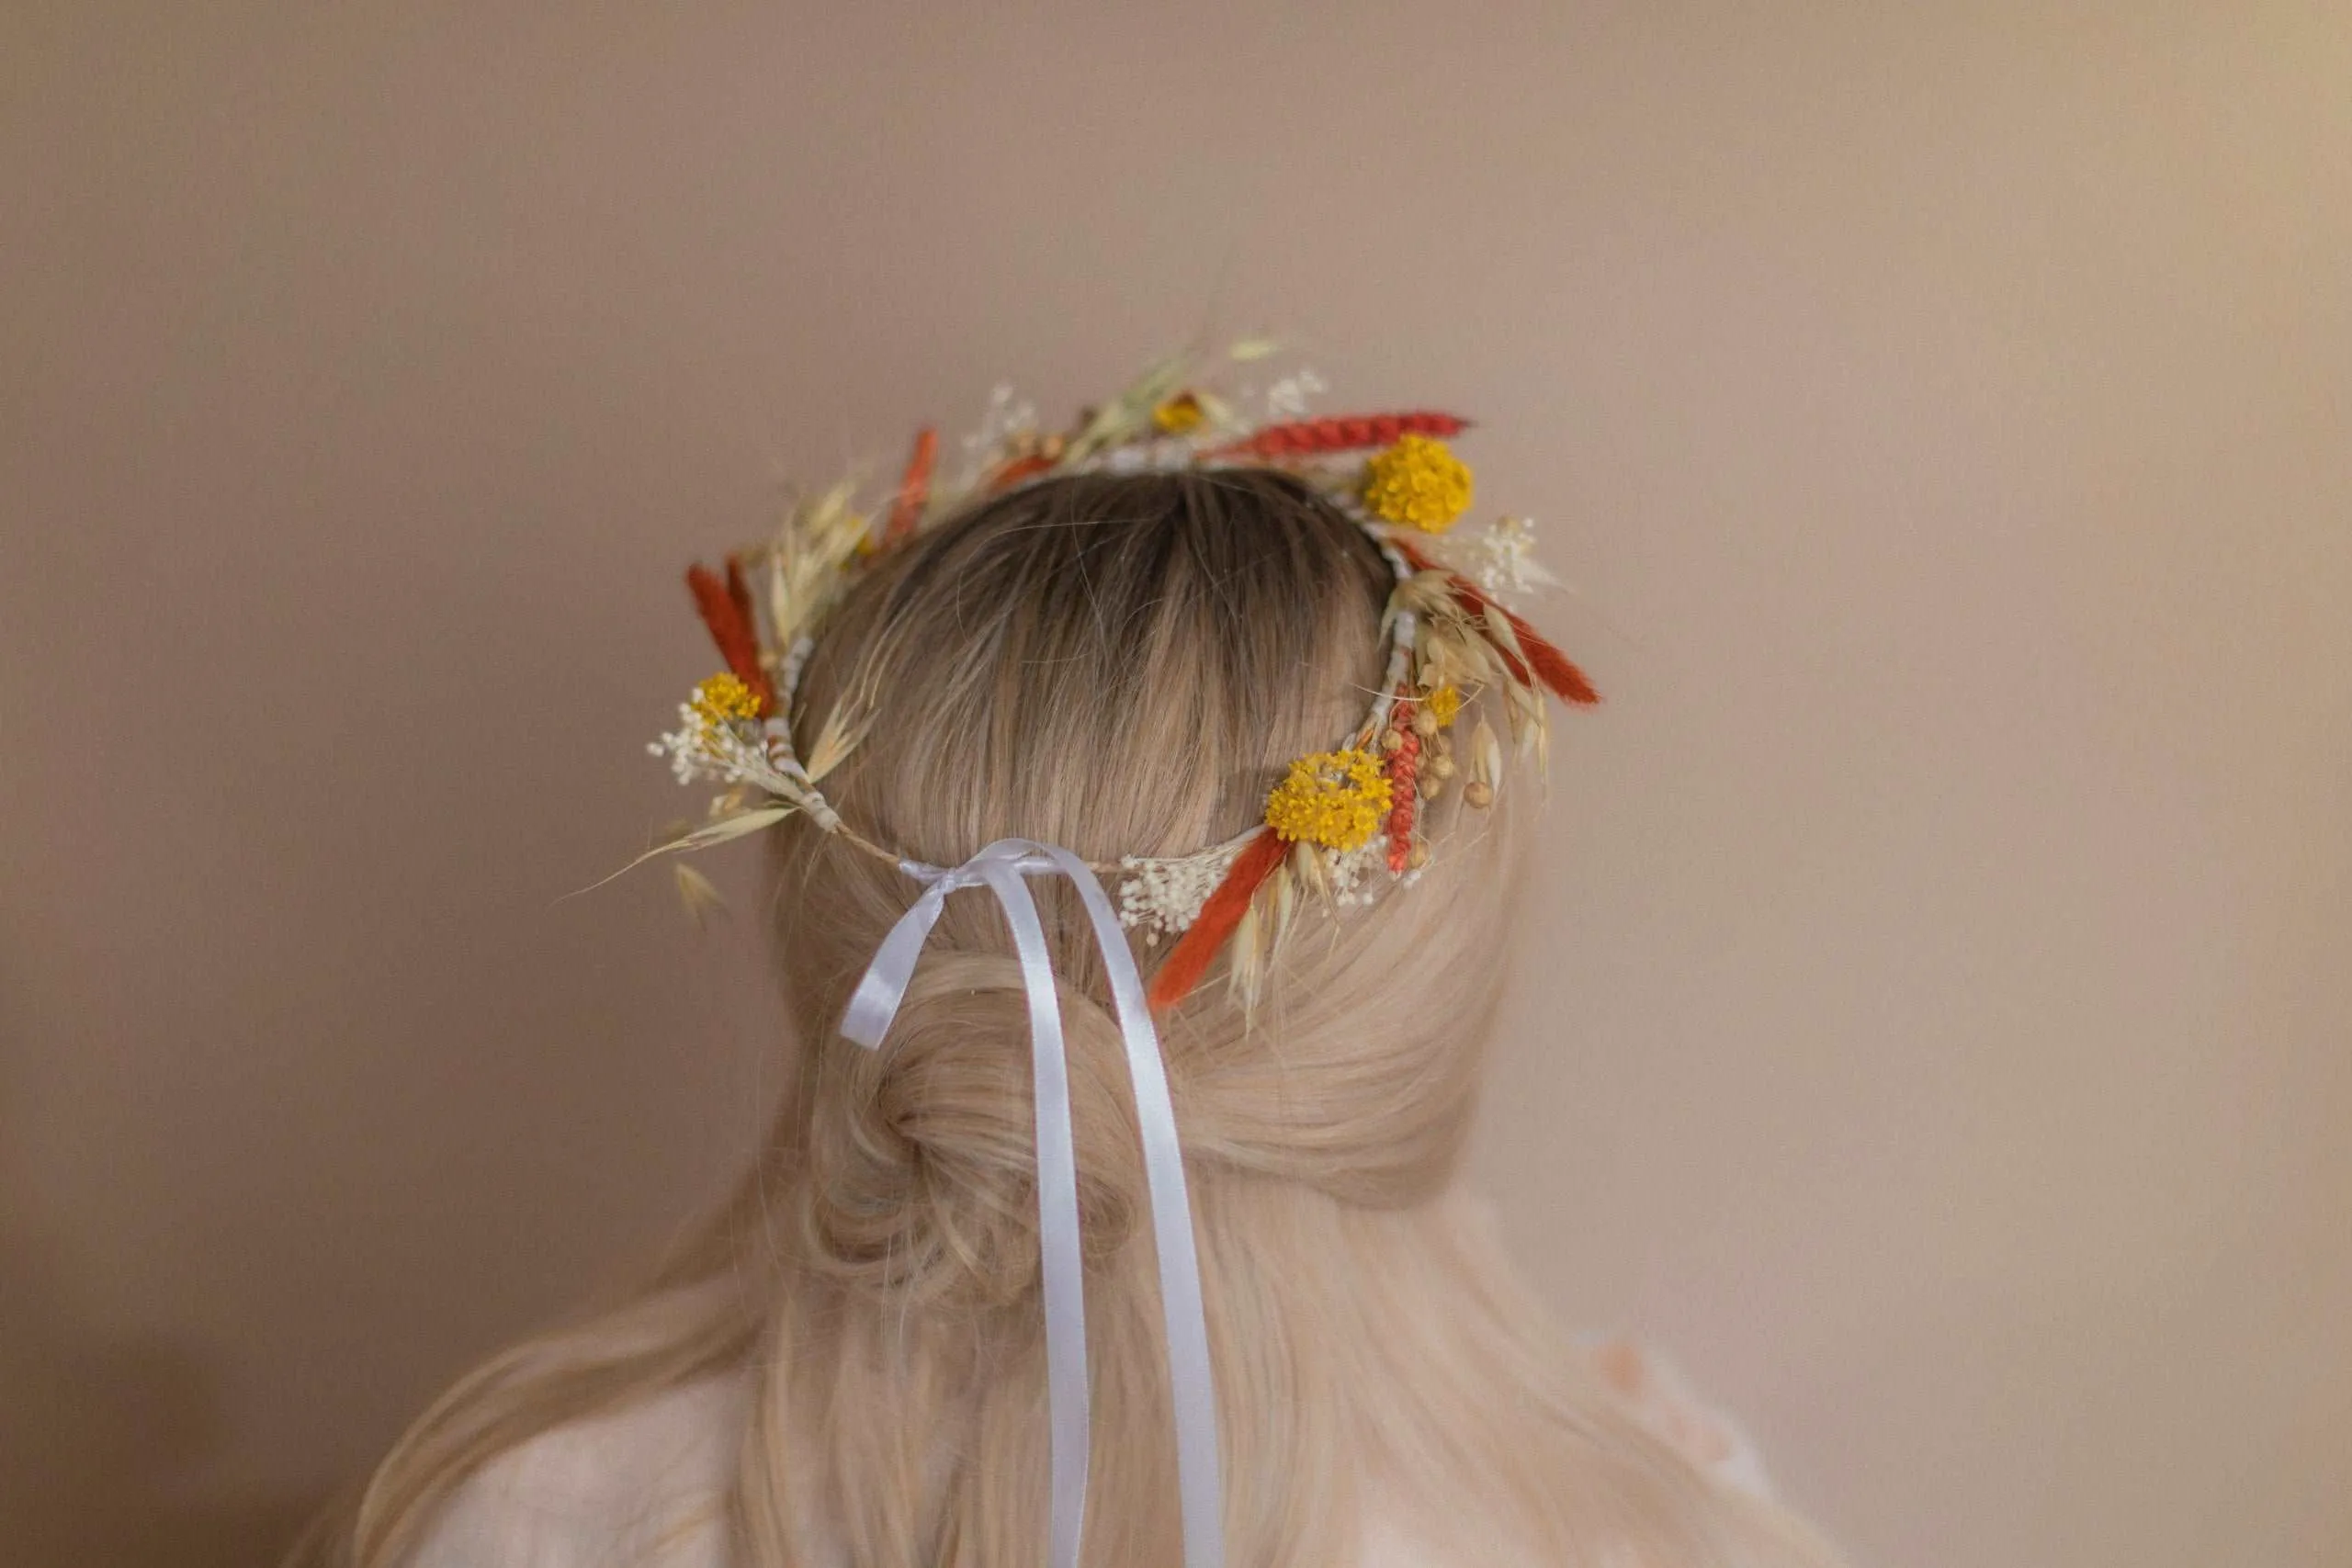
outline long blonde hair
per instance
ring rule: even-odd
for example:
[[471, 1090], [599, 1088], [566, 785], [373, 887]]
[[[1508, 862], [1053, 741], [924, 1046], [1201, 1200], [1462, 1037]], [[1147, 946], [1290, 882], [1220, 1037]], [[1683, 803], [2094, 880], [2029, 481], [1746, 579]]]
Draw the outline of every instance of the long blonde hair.
[[[1790, 1518], [1712, 1483], [1624, 1415], [1533, 1308], [1453, 1188], [1505, 951], [1523, 779], [1487, 814], [1437, 802], [1436, 858], [1410, 889], [1294, 930], [1250, 1016], [1214, 979], [1165, 1021], [1165, 1050], [1190, 1168], [1219, 1393], [1229, 1561], [1253, 1568], [1352, 1562], [1367, 1515], [1433, 1520], [1487, 1562], [1821, 1565], [1830, 1558]], [[858, 1567], [1031, 1568], [1044, 1549], [1046, 1461], [1026, 1018], [1016, 961], [990, 899], [953, 898], [883, 1050], [865, 1053], [833, 1033], [849, 989], [912, 890], [898, 871], [803, 827], [778, 837], [778, 955], [795, 1032], [784, 1100], [757, 1168], [632, 1302], [499, 1356], [433, 1405], [380, 1465], [339, 1551], [358, 1568], [393, 1568], [465, 1477], [531, 1436], [723, 1372], [750, 1385], [728, 1518], [733, 1568], [798, 1568], [814, 1520]], [[1095, 861], [1197, 849], [1253, 821], [1278, 764], [1346, 732], [1377, 678], [1387, 569], [1353, 523], [1296, 479], [1249, 471], [1059, 478], [982, 504], [877, 565], [832, 619], [805, 680], [801, 714], [864, 703], [873, 724], [828, 791], [868, 838], [941, 864], [1010, 833], [1061, 843]], [[1170, 1411], [1135, 1122], [1101, 965], [1069, 888], [1039, 882], [1068, 1031], [1087, 1264], [1094, 1426], [1086, 1560], [1148, 1568], [1179, 1562]]]

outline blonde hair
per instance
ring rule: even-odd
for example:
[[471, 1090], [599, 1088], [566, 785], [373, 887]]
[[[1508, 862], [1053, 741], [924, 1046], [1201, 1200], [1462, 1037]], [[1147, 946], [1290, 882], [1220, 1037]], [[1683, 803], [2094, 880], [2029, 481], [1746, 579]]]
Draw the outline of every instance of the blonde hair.
[[[1437, 802], [1436, 857], [1412, 887], [1336, 917], [1301, 916], [1250, 1016], [1214, 979], [1164, 1022], [1165, 1052], [1190, 1167], [1218, 1387], [1229, 1561], [1247, 1565], [1349, 1563], [1370, 1508], [1475, 1532], [1480, 1559], [1587, 1564], [1826, 1564], [1829, 1555], [1787, 1516], [1714, 1483], [1634, 1423], [1535, 1311], [1453, 1186], [1504, 955], [1522, 782], [1487, 814]], [[434, 1404], [379, 1468], [340, 1550], [358, 1568], [392, 1568], [465, 1477], [533, 1435], [725, 1371], [751, 1385], [728, 1521], [735, 1568], [797, 1568], [813, 1517], [853, 1564], [1031, 1568], [1044, 1550], [1046, 1460], [1026, 1022], [1018, 969], [992, 900], [952, 898], [884, 1048], [868, 1054], [833, 1033], [849, 989], [913, 889], [896, 870], [804, 826], [779, 836], [779, 962], [797, 1040], [772, 1139], [735, 1195], [628, 1304], [501, 1355]], [[1093, 861], [1195, 850], [1254, 821], [1279, 764], [1346, 731], [1378, 678], [1387, 569], [1356, 525], [1301, 481], [1266, 470], [1058, 478], [981, 504], [878, 564], [832, 618], [804, 682], [803, 716], [864, 703], [873, 725], [828, 789], [860, 831], [910, 856], [948, 864], [1010, 833], [1064, 844]], [[1095, 1417], [1086, 1557], [1145, 1568], [1179, 1562], [1170, 1404], [1135, 1122], [1101, 965], [1069, 886], [1039, 881], [1069, 1035], [1087, 1268]]]

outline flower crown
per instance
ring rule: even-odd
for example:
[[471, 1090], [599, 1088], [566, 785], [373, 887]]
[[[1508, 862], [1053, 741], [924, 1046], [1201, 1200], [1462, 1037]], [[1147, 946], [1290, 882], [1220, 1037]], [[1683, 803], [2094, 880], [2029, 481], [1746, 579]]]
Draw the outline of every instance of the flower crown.
[[[1261, 822], [1224, 842], [1175, 857], [1130, 856], [1094, 869], [1116, 888], [1121, 922], [1150, 946], [1173, 942], [1148, 991], [1155, 1010], [1181, 1001], [1230, 941], [1233, 985], [1252, 1002], [1272, 951], [1300, 908], [1362, 906], [1390, 884], [1411, 884], [1431, 853], [1420, 807], [1457, 785], [1466, 806], [1487, 807], [1504, 776], [1504, 747], [1485, 716], [1461, 739], [1455, 722], [1468, 698], [1495, 691], [1514, 746], [1541, 759], [1546, 733], [1545, 691], [1576, 705], [1600, 700], [1582, 672], [1502, 601], [1550, 579], [1533, 560], [1531, 523], [1505, 515], [1464, 551], [1439, 544], [1472, 503], [1473, 475], [1444, 444], [1468, 423], [1436, 411], [1307, 418], [1307, 399], [1324, 387], [1311, 370], [1221, 393], [1206, 367], [1184, 355], [1163, 361], [1062, 433], [1041, 431], [1032, 409], [1000, 386], [978, 429], [964, 440], [961, 475], [939, 483], [937, 431], [922, 429], [897, 490], [876, 518], [857, 507], [852, 480], [793, 507], [773, 540], [727, 558], [723, 574], [696, 564], [686, 581], [728, 669], [695, 686], [674, 730], [650, 745], [682, 782], [723, 785], [706, 821], [648, 853], [699, 849], [769, 827], [797, 813], [863, 851], [910, 870], [928, 871], [845, 823], [820, 787], [856, 747], [873, 716], [855, 697], [835, 705], [802, 754], [792, 728], [798, 681], [829, 611], [867, 566], [976, 502], [1053, 475], [1272, 467], [1305, 479], [1356, 520], [1396, 576], [1383, 622], [1389, 652], [1381, 686], [1361, 722], [1331, 749], [1295, 760], [1268, 795]], [[1272, 352], [1256, 341], [1235, 344], [1222, 359], [1246, 367]]]

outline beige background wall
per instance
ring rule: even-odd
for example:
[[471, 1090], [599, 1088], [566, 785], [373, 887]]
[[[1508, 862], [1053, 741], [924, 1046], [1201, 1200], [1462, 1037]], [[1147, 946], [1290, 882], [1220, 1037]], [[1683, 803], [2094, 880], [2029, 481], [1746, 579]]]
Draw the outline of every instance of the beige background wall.
[[1650, 1335], [1751, 1421], [1786, 1488], [1872, 1565], [2352, 1562], [2352, 27], [2338, 6], [1124, 6], [965, 19], [978, 7], [10, 6], [0, 19], [0, 1554], [12, 1564], [246, 1562], [466, 1362], [622, 1270], [724, 1180], [770, 1083], [755, 952], [741, 926], [695, 936], [654, 876], [563, 903], [680, 803], [641, 745], [707, 660], [673, 573], [764, 523], [786, 475], [894, 457], [916, 420], [971, 418], [1000, 376], [1060, 410], [1201, 327], [1286, 326], [1352, 401], [1464, 408], [1487, 495], [1532, 506], [1581, 595], [1548, 614], [1613, 700], [1568, 726], [1479, 1167], [1544, 1291], [1577, 1322]]

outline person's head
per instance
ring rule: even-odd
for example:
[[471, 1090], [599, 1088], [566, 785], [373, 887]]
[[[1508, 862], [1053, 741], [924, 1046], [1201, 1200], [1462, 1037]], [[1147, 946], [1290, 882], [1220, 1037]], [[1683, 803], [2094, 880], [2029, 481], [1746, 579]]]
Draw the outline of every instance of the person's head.
[[[797, 710], [810, 729], [844, 704], [872, 721], [827, 788], [861, 834], [914, 857], [949, 865], [1006, 835], [1058, 842], [1096, 862], [1182, 853], [1227, 840], [1257, 820], [1288, 759], [1330, 747], [1357, 724], [1381, 679], [1391, 569], [1355, 523], [1297, 478], [1249, 469], [1064, 478], [1014, 491], [926, 534], [858, 585], [819, 642]], [[802, 1046], [803, 1087], [786, 1138], [804, 1156], [810, 1258], [846, 1280], [1010, 1301], [1035, 1273], [1027, 1023], [1018, 964], [993, 899], [952, 899], [884, 1051], [867, 1053], [834, 1034], [851, 987], [910, 896], [897, 869], [807, 826], [782, 839], [778, 950]], [[1255, 999], [1212, 977], [1162, 1024], [1186, 1148], [1203, 1169], [1295, 1179], [1354, 1204], [1392, 1207], [1432, 1197], [1449, 1176], [1471, 1111], [1476, 1048], [1507, 943], [1511, 822], [1442, 795], [1429, 804], [1434, 856], [1411, 882], [1361, 908], [1299, 897]], [[1041, 882], [1081, 1098], [1077, 1122], [1095, 1243], [1107, 1248], [1136, 1210], [1136, 1166], [1120, 1049], [1102, 967], [1069, 887]]]
[[[1368, 1513], [1427, 1521], [1475, 1507], [1485, 1556], [1568, 1562], [1822, 1562], [1781, 1517], [1717, 1490], [1626, 1419], [1542, 1325], [1453, 1192], [1509, 934], [1529, 778], [1474, 808], [1433, 773], [1423, 809], [1430, 859], [1402, 882], [1279, 901], [1234, 952], [1272, 954], [1249, 988], [1210, 977], [1159, 1021], [1193, 1193], [1216, 1369], [1229, 1561], [1265, 1565], [1349, 1562]], [[775, 836], [774, 909], [793, 1063], [769, 1146], [737, 1194], [630, 1306], [507, 1355], [444, 1399], [379, 1472], [358, 1526], [362, 1568], [391, 1563], [435, 1503], [483, 1460], [552, 1424], [720, 1372], [752, 1383], [729, 1517], [737, 1568], [799, 1563], [810, 1507], [854, 1563], [1033, 1563], [1045, 1542], [1046, 1465], [1029, 1018], [1003, 916], [984, 894], [952, 896], [878, 1051], [837, 1036], [846, 999], [914, 890], [898, 867], [801, 818]], [[1284, 762], [1347, 736], [1382, 682], [1392, 569], [1356, 522], [1308, 482], [1278, 470], [1230, 469], [1053, 478], [975, 504], [874, 561], [823, 626], [790, 713], [804, 758], [837, 713], [857, 742], [824, 779], [827, 797], [861, 837], [910, 858], [948, 865], [1008, 835], [1063, 844], [1095, 863], [1199, 851], [1257, 822]], [[1037, 879], [1069, 1045], [1095, 1414], [1086, 1560], [1169, 1565], [1179, 1559], [1169, 1399], [1135, 1114], [1102, 965], [1069, 886]], [[1492, 693], [1471, 692], [1458, 723], [1515, 728]], [[1166, 950], [1136, 943], [1147, 972]]]

